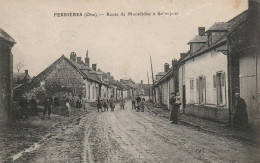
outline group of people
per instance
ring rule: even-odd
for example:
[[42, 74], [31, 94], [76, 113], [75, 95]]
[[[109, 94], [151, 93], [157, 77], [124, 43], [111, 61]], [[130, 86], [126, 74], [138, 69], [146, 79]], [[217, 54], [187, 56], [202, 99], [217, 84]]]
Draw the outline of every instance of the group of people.
[[132, 109], [134, 109], [138, 112], [144, 112], [144, 108], [145, 104], [144, 106], [145, 98], [143, 98], [138, 95], [137, 97], [133, 96], [132, 101]]
[[[21, 118], [27, 118], [30, 116], [28, 115], [35, 116], [39, 116], [39, 107], [35, 96], [33, 96], [29, 99], [24, 95], [22, 95], [18, 101], [18, 107], [19, 117], [16, 117], [16, 119]], [[44, 120], [47, 113], [48, 117], [49, 119], [52, 111], [52, 107], [54, 103], [52, 97], [50, 97], [46, 96], [41, 102], [43, 106], [42, 113], [42, 117]]]
[[106, 98], [106, 96], [105, 94], [103, 99], [102, 100], [100, 96], [98, 96], [97, 103], [97, 108], [98, 112], [108, 111], [109, 109], [110, 106], [110, 110], [113, 111], [114, 111], [114, 107], [115, 108], [113, 96], [111, 95], [110, 99]]

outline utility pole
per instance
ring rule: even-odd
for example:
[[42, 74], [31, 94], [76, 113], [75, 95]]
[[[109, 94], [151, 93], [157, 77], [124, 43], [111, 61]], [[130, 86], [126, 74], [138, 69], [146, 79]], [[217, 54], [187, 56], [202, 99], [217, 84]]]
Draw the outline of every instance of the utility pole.
[[150, 86], [149, 81], [148, 70], [147, 72], [147, 76], [148, 82], [149, 94], [149, 101], [151, 99], [150, 94]]
[[153, 69], [152, 64], [152, 60], [150, 55], [151, 70], [153, 83], [153, 86], [152, 91], [153, 89], [152, 94], [152, 99], [154, 94], [154, 99], [156, 103], [156, 93], [154, 89], [154, 83], [155, 85], [154, 80]]

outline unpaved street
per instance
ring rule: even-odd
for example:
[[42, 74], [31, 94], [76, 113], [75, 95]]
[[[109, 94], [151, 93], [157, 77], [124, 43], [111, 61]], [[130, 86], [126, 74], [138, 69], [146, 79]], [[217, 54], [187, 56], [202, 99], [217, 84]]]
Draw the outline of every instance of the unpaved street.
[[36, 150], [23, 156], [16, 160], [16, 162], [106, 162], [260, 162], [260, 149], [252, 145], [239, 141], [213, 135], [199, 131], [194, 128], [185, 126], [181, 124], [176, 125], [172, 124], [165, 118], [159, 117], [152, 113], [147, 111], [143, 112], [136, 112], [130, 108], [130, 102], [127, 102], [125, 110], [120, 110], [118, 105], [114, 112], [104, 112], [98, 113], [95, 111], [82, 116], [80, 119], [69, 126], [58, 131], [54, 134], [40, 147]]

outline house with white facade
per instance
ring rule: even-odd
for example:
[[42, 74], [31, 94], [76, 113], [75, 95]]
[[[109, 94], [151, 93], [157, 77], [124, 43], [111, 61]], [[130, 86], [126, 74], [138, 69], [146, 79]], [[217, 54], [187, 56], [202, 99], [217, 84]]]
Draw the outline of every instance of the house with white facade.
[[183, 102], [182, 106], [185, 113], [203, 118], [219, 121], [225, 122], [229, 121], [230, 110], [228, 86], [228, 59], [225, 51], [229, 45], [227, 41], [227, 36], [231, 29], [235, 28], [240, 19], [244, 17], [245, 13], [243, 13], [227, 22], [219, 22], [212, 25], [205, 33], [205, 27], [198, 27], [198, 34], [188, 43], [190, 46], [190, 50], [182, 60], [180, 60], [179, 73], [179, 86], [181, 98]]

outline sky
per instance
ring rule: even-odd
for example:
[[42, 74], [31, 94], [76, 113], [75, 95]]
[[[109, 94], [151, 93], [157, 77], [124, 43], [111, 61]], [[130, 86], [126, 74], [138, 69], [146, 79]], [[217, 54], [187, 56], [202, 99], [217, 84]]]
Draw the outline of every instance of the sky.
[[[152, 58], [154, 74], [163, 71], [164, 63], [171, 63], [172, 58], [179, 59], [180, 54], [189, 50], [188, 42], [198, 33], [198, 27], [206, 27], [206, 31], [215, 22], [223, 22], [228, 21], [248, 8], [248, 4], [247, 0], [127, 0], [54, 0], [0, 0], [0, 27], [13, 37], [16, 42], [12, 50], [14, 58], [14, 71], [17, 71], [15, 65], [20, 62], [24, 65], [21, 71], [28, 69], [31, 77], [37, 75], [46, 68], [63, 54], [69, 58], [71, 52], [76, 52], [76, 54], [84, 59], [87, 49], [91, 64], [95, 63], [103, 72], [111, 72], [115, 79], [125, 79], [130, 78], [137, 82], [143, 81], [147, 84], [147, 71], [151, 82], [151, 78], [150, 55]], [[82, 17], [54, 17], [54, 13], [65, 13], [63, 12], [93, 13], [102, 14], [111, 13], [146, 12], [155, 13], [157, 16], [112, 16]], [[158, 16], [157, 12], [167, 12], [178, 13], [178, 15], [168, 16], [166, 15]]]

